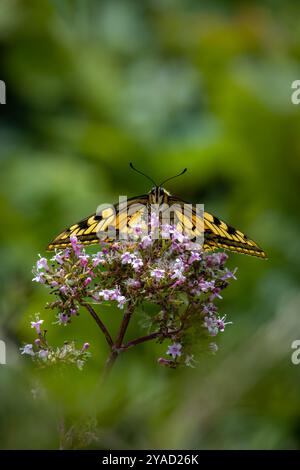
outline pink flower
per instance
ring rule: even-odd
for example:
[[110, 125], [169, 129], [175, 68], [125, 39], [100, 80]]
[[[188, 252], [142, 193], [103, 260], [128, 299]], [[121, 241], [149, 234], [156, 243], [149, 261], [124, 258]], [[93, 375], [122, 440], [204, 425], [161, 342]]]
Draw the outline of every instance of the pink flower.
[[208, 331], [211, 336], [216, 336], [218, 333], [218, 328], [216, 323], [216, 319], [212, 317], [205, 317], [204, 320], [204, 325], [207, 329]]
[[38, 352], [38, 354], [39, 358], [45, 360], [47, 359], [49, 353], [48, 350], [42, 349]]
[[157, 280], [161, 280], [165, 275], [165, 271], [164, 269], [160, 269], [156, 268], [157, 269], [152, 270], [150, 274], [151, 276], [152, 277], [156, 279]]
[[218, 297], [216, 298], [222, 299], [222, 296], [220, 295], [221, 289], [219, 287], [215, 287], [212, 291], [212, 293], [209, 300], [211, 301], [215, 298]]
[[184, 269], [185, 271], [185, 266], [183, 261], [179, 258], [177, 258], [173, 266], [174, 271], [171, 275], [171, 279], [175, 279], [177, 280], [176, 285], [178, 285], [186, 280], [186, 278], [183, 273]]
[[105, 262], [104, 253], [102, 252], [98, 252], [93, 258], [93, 267], [96, 267], [100, 264], [105, 264], [106, 260]]
[[207, 256], [206, 260], [207, 266], [211, 267], [214, 266], [223, 265], [226, 261], [228, 259], [228, 255], [227, 254], [223, 252], [218, 252], [220, 253], [214, 253], [210, 255]]
[[22, 348], [20, 348], [21, 354], [24, 355], [24, 354], [34, 356], [33, 345], [31, 344], [27, 344]]
[[132, 261], [132, 266], [135, 271], [137, 271], [143, 266], [143, 262], [141, 258], [139, 258], [135, 257]]
[[226, 316], [225, 314], [222, 318], [218, 317], [216, 323], [219, 330], [219, 331], [223, 332], [225, 330], [225, 326], [228, 324], [232, 324], [232, 322], [228, 322], [224, 321], [226, 320]]
[[36, 320], [38, 321], [31, 321], [31, 328], [34, 328], [39, 335], [41, 332], [41, 325], [43, 324], [44, 320], [40, 319]]
[[191, 255], [188, 261], [188, 264], [192, 264], [193, 262], [201, 260], [201, 254], [198, 252], [191, 252]]
[[37, 261], [37, 270], [45, 269], [43, 270], [48, 271], [49, 271], [48, 260], [46, 258], [42, 257]]
[[92, 278], [91, 277], [87, 277], [84, 282], [84, 285], [85, 287], [92, 282]]
[[226, 280], [231, 278], [235, 280], [237, 279], [235, 275], [235, 274], [237, 270], [237, 268], [232, 272], [226, 268], [225, 271], [224, 275], [219, 279], [224, 280]]
[[206, 291], [214, 289], [215, 285], [214, 281], [206, 281], [202, 279], [201, 279], [198, 284], [199, 288], [204, 292], [208, 292]]
[[141, 224], [136, 224], [133, 228], [133, 234], [137, 236], [141, 236], [145, 231], [145, 227]]
[[180, 357], [182, 353], [181, 351], [182, 349], [182, 345], [179, 343], [174, 343], [168, 347], [167, 354], [172, 356], [173, 358]]
[[124, 306], [126, 302], [126, 300], [125, 296], [121, 295], [118, 295], [116, 299], [118, 303], [118, 307], [119, 309], [123, 309]]
[[69, 322], [69, 318], [67, 314], [63, 312], [60, 312], [57, 317], [58, 319], [57, 323], [60, 325], [62, 325], [66, 326]]
[[66, 295], [68, 293], [68, 289], [69, 290], [67, 285], [62, 285], [59, 290], [60, 292]]
[[212, 303], [208, 303], [204, 304], [204, 305], [202, 310], [204, 314], [210, 314], [208, 315], [214, 314], [217, 310], [217, 306]]
[[223, 332], [225, 329], [225, 324], [223, 320], [222, 319], [218, 319], [216, 323], [219, 330], [219, 331]]
[[161, 229], [161, 236], [163, 239], [167, 239], [171, 238], [171, 234], [172, 234], [174, 229], [171, 225], [167, 224], [162, 224]]
[[152, 240], [150, 235], [147, 235], [143, 237], [141, 241], [140, 246], [143, 249], [145, 249], [152, 245]]
[[76, 235], [74, 235], [70, 237], [70, 240], [72, 248], [76, 256], [79, 256], [81, 253], [81, 246], [78, 242]]
[[140, 288], [141, 286], [141, 284], [139, 280], [130, 278], [126, 282], [127, 286], [133, 288]]
[[173, 232], [173, 237], [172, 235], [173, 240], [174, 240], [182, 244], [189, 241], [188, 237], [187, 237], [181, 232], [176, 229], [174, 229]]
[[79, 255], [80, 263], [81, 266], [86, 267], [89, 261], [89, 256], [85, 254], [81, 255]]
[[119, 288], [118, 287], [114, 289], [105, 289], [101, 291], [99, 291], [98, 295], [99, 297], [103, 297], [104, 300], [116, 300], [118, 303], [118, 308], [123, 309], [123, 307], [127, 300], [126, 300], [125, 296], [121, 295]]
[[103, 298], [105, 301], [110, 300], [111, 291], [108, 289], [104, 289], [98, 292], [98, 297], [103, 297]]
[[63, 265], [64, 260], [62, 254], [62, 252], [57, 252], [54, 257], [51, 258], [51, 261], [54, 261], [61, 265], [62, 263]]
[[133, 256], [130, 252], [124, 252], [126, 253], [122, 254], [121, 259], [121, 263], [124, 264], [131, 264]]
[[157, 229], [159, 226], [160, 225], [159, 216], [158, 216], [156, 211], [154, 210], [151, 211], [150, 221], [151, 229]]
[[176, 279], [176, 285], [179, 285], [183, 283], [186, 279], [186, 278], [183, 274], [181, 270], [178, 269], [177, 268], [171, 276], [171, 279]]
[[31, 280], [42, 284], [43, 284], [47, 281], [46, 280], [43, 272], [38, 272], [37, 274], [36, 272], [36, 276]]

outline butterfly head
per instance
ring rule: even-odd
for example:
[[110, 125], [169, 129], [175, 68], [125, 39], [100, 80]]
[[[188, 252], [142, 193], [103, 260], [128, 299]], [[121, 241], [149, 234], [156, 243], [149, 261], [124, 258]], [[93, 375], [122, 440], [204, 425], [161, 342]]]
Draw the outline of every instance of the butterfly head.
[[152, 187], [148, 194], [149, 194], [151, 204], [161, 204], [165, 202], [166, 197], [170, 195], [171, 194], [167, 191], [161, 186], [156, 186]]
[[186, 168], [180, 173], [167, 179], [158, 185], [156, 184], [154, 180], [147, 175], [140, 171], [135, 168], [132, 163], [130, 163], [130, 167], [135, 171], [140, 174], [141, 174], [151, 181], [154, 185], [150, 191], [149, 190], [150, 201], [151, 203], [156, 204], [161, 204], [165, 202], [167, 198], [170, 194], [164, 189], [162, 185], [168, 181], [184, 174], [187, 170]]

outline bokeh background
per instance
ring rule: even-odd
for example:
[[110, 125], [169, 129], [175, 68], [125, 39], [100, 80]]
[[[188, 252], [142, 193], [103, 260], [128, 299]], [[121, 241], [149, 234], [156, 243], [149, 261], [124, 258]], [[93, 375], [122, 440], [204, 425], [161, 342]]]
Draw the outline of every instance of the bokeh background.
[[[7, 343], [7, 365], [0, 365], [0, 449], [111, 448], [283, 449], [300, 447], [300, 366], [291, 364], [292, 342], [300, 337], [300, 211], [300, 108], [291, 103], [291, 82], [300, 78], [300, 38], [299, 5], [297, 1], [240, 1], [154, 0], [142, 1], [0, 0], [0, 78], [7, 84], [7, 104], [1, 107], [0, 140], [1, 187], [0, 338]], [[159, 181], [188, 166], [188, 174], [171, 182], [167, 189], [187, 200], [204, 203], [206, 208], [259, 241], [270, 257], [268, 261], [232, 254], [229, 266], [238, 268], [238, 280], [225, 292], [221, 310], [234, 322], [220, 338], [220, 350], [216, 356], [203, 355], [197, 369], [167, 370], [156, 364], [160, 346], [149, 342], [121, 356], [106, 387], [95, 387], [108, 350], [90, 318], [83, 314], [68, 328], [52, 326], [53, 316], [43, 307], [49, 299], [48, 290], [32, 282], [31, 268], [39, 253], [44, 254], [46, 244], [63, 228], [94, 211], [99, 203], [116, 201], [120, 193], [131, 196], [148, 192], [149, 182], [128, 169], [129, 160]], [[19, 346], [34, 339], [29, 320], [38, 311], [45, 320], [51, 341], [60, 345], [65, 338], [91, 342], [92, 358], [82, 372], [37, 371], [28, 357], [20, 356]], [[114, 329], [121, 312], [107, 310], [104, 316]], [[132, 336], [142, 332], [137, 320], [129, 332]]]

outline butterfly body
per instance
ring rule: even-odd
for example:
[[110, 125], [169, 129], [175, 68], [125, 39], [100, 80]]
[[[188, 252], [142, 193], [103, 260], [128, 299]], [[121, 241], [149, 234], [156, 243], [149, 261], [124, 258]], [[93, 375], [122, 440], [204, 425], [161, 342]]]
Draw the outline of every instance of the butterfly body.
[[167, 190], [160, 186], [155, 186], [149, 191], [148, 196], [149, 200], [149, 204], [160, 204], [158, 205], [164, 204], [168, 204], [168, 199], [171, 195], [170, 194]]
[[149, 216], [150, 210], [154, 205], [161, 215], [165, 213], [165, 207], [172, 207], [172, 224], [176, 218], [175, 224], [177, 228], [190, 232], [192, 241], [194, 236], [203, 235], [203, 246], [205, 250], [223, 249], [259, 257], [266, 258], [265, 252], [252, 240], [239, 230], [237, 230], [215, 216], [207, 212], [202, 213], [201, 221], [195, 205], [190, 204], [177, 197], [173, 196], [160, 185], [152, 188], [148, 194], [132, 198], [118, 203], [110, 208], [106, 208], [72, 225], [61, 233], [48, 245], [47, 249], [64, 248], [70, 245], [70, 237], [75, 235], [80, 242], [87, 245], [96, 244], [101, 240], [110, 241], [110, 229], [114, 228], [114, 233], [118, 236], [130, 233], [136, 223]]

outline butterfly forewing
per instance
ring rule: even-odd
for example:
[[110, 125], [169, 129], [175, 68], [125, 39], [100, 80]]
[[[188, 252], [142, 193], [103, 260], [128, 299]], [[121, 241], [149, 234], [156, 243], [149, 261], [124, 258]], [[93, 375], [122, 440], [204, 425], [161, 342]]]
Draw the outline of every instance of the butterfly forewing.
[[64, 248], [70, 245], [70, 237], [75, 235], [80, 242], [87, 245], [98, 244], [100, 240], [105, 241], [109, 241], [119, 237], [122, 238], [121, 234], [129, 233], [128, 231], [133, 224], [133, 220], [138, 220], [143, 210], [144, 212], [148, 202], [148, 195], [144, 195], [139, 197], [135, 197], [127, 200], [127, 205], [123, 203], [107, 207], [102, 210], [97, 211], [97, 213], [83, 219], [79, 222], [69, 227], [62, 232], [48, 245], [47, 249], [51, 251], [57, 248]]

